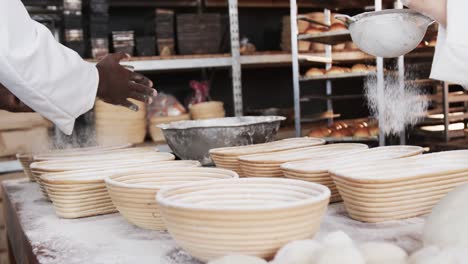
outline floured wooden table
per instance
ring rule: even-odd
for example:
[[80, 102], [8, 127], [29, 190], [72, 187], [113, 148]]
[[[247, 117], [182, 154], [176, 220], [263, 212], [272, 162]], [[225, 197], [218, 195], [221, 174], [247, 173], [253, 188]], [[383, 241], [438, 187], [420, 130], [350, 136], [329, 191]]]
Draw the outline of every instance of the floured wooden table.
[[[114, 214], [73, 220], [61, 219], [57, 217], [51, 204], [43, 199], [38, 185], [24, 180], [10, 180], [3, 183], [5, 210], [7, 230], [11, 255], [16, 259], [16, 263], [42, 263], [46, 264], [65, 263], [69, 264], [80, 263], [119, 264], [136, 263], [143, 264], [147, 263], [170, 264], [200, 264], [177, 246], [168, 233], [144, 230], [130, 224], [118, 214]], [[349, 219], [342, 204], [330, 204], [327, 214], [322, 223], [321, 230], [315, 238], [320, 239], [328, 232], [342, 230], [358, 241], [388, 241], [397, 244], [409, 252], [417, 250], [421, 245], [420, 239], [424, 218], [414, 218], [402, 221], [395, 221], [378, 224], [370, 224], [362, 223]]]

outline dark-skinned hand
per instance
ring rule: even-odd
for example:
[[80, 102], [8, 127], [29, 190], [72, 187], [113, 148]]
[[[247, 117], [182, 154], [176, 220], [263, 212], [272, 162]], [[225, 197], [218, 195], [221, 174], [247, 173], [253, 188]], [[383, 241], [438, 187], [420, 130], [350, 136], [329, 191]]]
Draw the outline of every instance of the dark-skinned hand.
[[126, 99], [131, 98], [142, 102], [151, 103], [153, 97], [157, 95], [156, 90], [152, 88], [153, 82], [141, 74], [130, 71], [118, 63], [122, 60], [131, 57], [124, 53], [116, 53], [105, 56], [96, 66], [99, 73], [99, 84], [97, 94], [98, 97], [105, 102], [116, 105], [120, 105], [135, 111], [138, 111], [138, 106]]
[[22, 102], [14, 95], [2, 84], [0, 82], [0, 109], [6, 110], [12, 112], [33, 112], [33, 110], [27, 106]]

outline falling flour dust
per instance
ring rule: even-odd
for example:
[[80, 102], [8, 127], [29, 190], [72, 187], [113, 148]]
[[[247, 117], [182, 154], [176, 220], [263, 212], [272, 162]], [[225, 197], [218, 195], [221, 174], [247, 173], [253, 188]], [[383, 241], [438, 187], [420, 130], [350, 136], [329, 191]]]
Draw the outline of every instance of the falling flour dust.
[[[378, 121], [381, 128], [385, 135], [397, 134], [403, 131], [406, 127], [416, 125], [424, 116], [428, 108], [429, 102], [423, 91], [416, 85], [405, 83], [404, 87], [401, 87], [399, 79], [396, 74], [387, 74], [384, 79], [384, 95], [380, 99], [377, 86], [377, 76], [373, 75], [367, 78], [364, 85], [366, 95], [371, 113]], [[413, 75], [415, 69], [410, 68], [405, 75], [405, 80], [412, 79]]]

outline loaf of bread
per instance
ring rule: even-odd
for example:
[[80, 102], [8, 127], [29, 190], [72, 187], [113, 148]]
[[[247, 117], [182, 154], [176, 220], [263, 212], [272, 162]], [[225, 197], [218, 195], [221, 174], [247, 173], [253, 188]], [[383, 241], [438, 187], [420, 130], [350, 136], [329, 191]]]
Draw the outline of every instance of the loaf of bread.
[[354, 132], [354, 137], [368, 137], [370, 136], [369, 129], [370, 128], [362, 126], [357, 128], [356, 128]]
[[320, 127], [311, 131], [308, 135], [310, 137], [316, 137], [320, 138], [324, 137], [328, 137], [331, 134], [332, 130], [326, 127]]
[[347, 72], [345, 68], [336, 66], [334, 66], [330, 68], [326, 73], [330, 75], [337, 74], [342, 74]]
[[298, 50], [301, 52], [307, 52], [309, 51], [311, 46], [311, 42], [309, 41], [305, 41], [299, 40], [298, 43]]
[[308, 34], [317, 34], [321, 33], [325, 31], [323, 28], [315, 27], [311, 27], [307, 29], [305, 33]]
[[334, 23], [330, 26], [329, 30], [330, 32], [337, 31], [342, 31], [347, 30], [347, 28], [344, 24], [337, 22], [339, 23]]
[[312, 68], [308, 70], [305, 75], [307, 77], [320, 76], [324, 75], [325, 71], [325, 70], [317, 68]]
[[302, 20], [298, 20], [298, 32], [301, 34], [305, 33], [310, 26], [310, 23], [306, 21]]
[[355, 64], [351, 69], [351, 71], [356, 73], [361, 72], [367, 72], [369, 71], [367, 66], [363, 64]]

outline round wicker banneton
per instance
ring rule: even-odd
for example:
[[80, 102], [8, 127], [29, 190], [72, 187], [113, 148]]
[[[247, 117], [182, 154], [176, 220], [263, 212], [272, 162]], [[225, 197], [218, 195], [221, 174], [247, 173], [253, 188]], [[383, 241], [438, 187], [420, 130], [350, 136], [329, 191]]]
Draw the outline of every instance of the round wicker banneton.
[[450, 151], [439, 153], [423, 155], [393, 160], [368, 162], [359, 166], [346, 166], [333, 169], [330, 172], [348, 211], [349, 215], [354, 219], [365, 222], [380, 222], [413, 217], [423, 215], [430, 212], [433, 206], [446, 194], [458, 186], [468, 182], [468, 151]]
[[157, 201], [165, 224], [169, 232], [180, 246], [194, 257], [202, 261], [208, 261], [229, 254], [239, 254], [256, 256], [267, 259], [272, 258], [278, 249], [291, 241], [311, 238], [318, 231], [322, 217], [326, 210], [330, 196], [330, 191], [324, 186], [308, 182], [289, 179], [267, 178], [244, 178], [237, 179], [188, 184], [162, 190], [157, 195]]
[[296, 149], [314, 146], [321, 145], [325, 144], [325, 140], [316, 138], [302, 137], [304, 138], [296, 138], [286, 139], [268, 143], [259, 144], [244, 146], [222, 148], [218, 148], [210, 150], [210, 154], [217, 167], [219, 167], [236, 171], [240, 176], [243, 176], [238, 159], [240, 156], [247, 155], [264, 153], [268, 153], [287, 150]]
[[90, 216], [109, 213], [109, 211], [115, 212], [116, 210], [107, 191], [104, 178], [119, 173], [132, 174], [153, 173], [170, 168], [174, 170], [183, 170], [189, 167], [193, 169], [200, 166], [200, 163], [196, 161], [170, 161], [156, 162], [152, 161], [145, 163], [138, 163], [127, 165], [116, 165], [94, 169], [89, 169], [77, 171], [69, 171], [65, 172], [44, 174], [41, 178], [41, 182], [49, 197], [52, 201], [55, 209], [58, 216], [65, 218], [74, 218]]
[[354, 165], [359, 166], [363, 163], [368, 161], [387, 160], [402, 158], [423, 154], [423, 148], [416, 146], [384, 146], [360, 151], [351, 155], [338, 157], [327, 157], [286, 163], [281, 166], [284, 176], [288, 178], [303, 180], [317, 183], [329, 187], [332, 192], [331, 202], [337, 202], [342, 200], [334, 183], [329, 172], [332, 168], [338, 168], [344, 166], [350, 166]]
[[239, 157], [239, 159], [242, 175], [246, 177], [282, 177], [284, 176], [280, 166], [287, 162], [319, 158], [330, 157], [338, 157], [350, 155], [354, 152], [361, 151], [368, 148], [368, 146], [364, 144], [348, 143], [343, 143], [339, 144], [334, 144], [289, 150], [270, 153], [266, 153], [243, 156]]
[[167, 230], [161, 218], [157, 204], [155, 200], [155, 196], [160, 189], [186, 183], [218, 179], [219, 180], [224, 179], [239, 178], [235, 172], [227, 170], [214, 168], [173, 168], [171, 169], [164, 169], [152, 172], [136, 173], [120, 173], [106, 178], [107, 189], [111, 198], [113, 203], [121, 214], [131, 223], [144, 229], [159, 230]]

